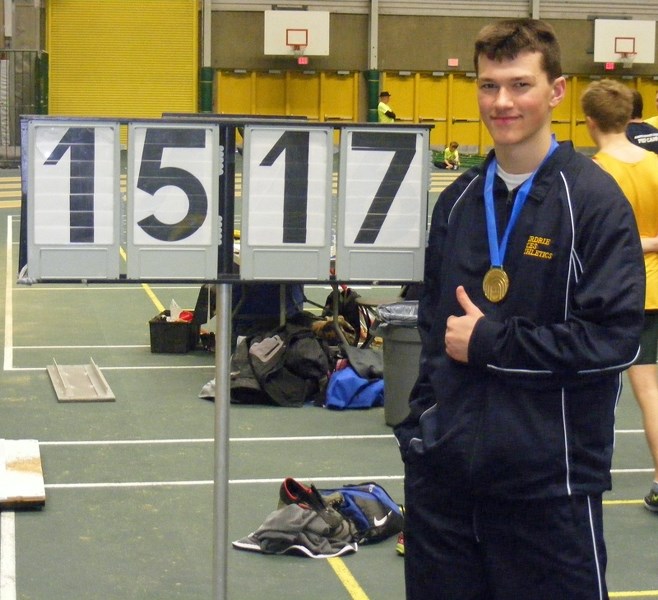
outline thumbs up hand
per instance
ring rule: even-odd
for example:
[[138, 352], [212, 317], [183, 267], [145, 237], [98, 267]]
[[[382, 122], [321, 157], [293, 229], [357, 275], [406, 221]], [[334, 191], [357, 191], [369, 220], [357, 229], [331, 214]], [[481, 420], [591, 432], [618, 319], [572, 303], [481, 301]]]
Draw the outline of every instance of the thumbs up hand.
[[457, 317], [453, 315], [448, 318], [445, 336], [446, 353], [453, 359], [464, 363], [468, 363], [468, 347], [473, 330], [478, 320], [484, 316], [482, 312], [470, 299], [463, 286], [459, 286], [456, 290], [456, 297], [460, 305], [465, 310], [465, 315]]

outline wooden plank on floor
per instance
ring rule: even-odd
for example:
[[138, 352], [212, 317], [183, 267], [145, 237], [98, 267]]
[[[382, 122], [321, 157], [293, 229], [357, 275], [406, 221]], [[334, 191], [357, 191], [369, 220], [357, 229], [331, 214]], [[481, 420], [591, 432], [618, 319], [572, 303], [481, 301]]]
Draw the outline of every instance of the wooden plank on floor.
[[0, 439], [0, 509], [11, 508], [28, 508], [45, 505], [45, 488], [38, 440], [14, 440]]

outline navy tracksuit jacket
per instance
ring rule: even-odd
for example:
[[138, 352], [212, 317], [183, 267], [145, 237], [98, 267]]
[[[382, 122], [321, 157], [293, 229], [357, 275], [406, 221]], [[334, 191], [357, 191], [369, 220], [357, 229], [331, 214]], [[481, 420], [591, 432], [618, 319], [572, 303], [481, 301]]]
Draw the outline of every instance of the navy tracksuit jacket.
[[[485, 164], [465, 173], [441, 194], [433, 212], [426, 256], [425, 283], [419, 307], [419, 327], [422, 343], [420, 373], [410, 399], [411, 413], [395, 430], [404, 460], [419, 460], [432, 467], [434, 485], [446, 493], [514, 499], [548, 498], [578, 494], [600, 494], [611, 487], [610, 469], [614, 432], [614, 415], [621, 388], [621, 373], [635, 360], [644, 313], [645, 270], [639, 238], [632, 210], [613, 178], [601, 174], [601, 168], [565, 141], [541, 167], [509, 241], [503, 266], [511, 279], [507, 298], [495, 305], [484, 298], [481, 282], [490, 265], [483, 196]], [[472, 300], [486, 315], [476, 326], [470, 342], [468, 364], [457, 363], [445, 355], [444, 340], [447, 317], [464, 314], [454, 295], [458, 285], [463, 285]], [[505, 229], [512, 200], [503, 181], [496, 177], [494, 191], [499, 237]]]

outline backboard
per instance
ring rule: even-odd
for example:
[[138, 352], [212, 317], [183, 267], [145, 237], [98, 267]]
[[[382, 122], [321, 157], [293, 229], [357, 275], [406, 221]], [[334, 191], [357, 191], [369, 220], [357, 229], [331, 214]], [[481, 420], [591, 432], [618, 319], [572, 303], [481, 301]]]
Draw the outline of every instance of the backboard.
[[278, 56], [298, 56], [302, 54], [309, 56], [329, 56], [329, 48], [330, 13], [325, 11], [264, 10], [264, 54]]
[[605, 63], [624, 63], [625, 67], [633, 63], [638, 64], [655, 64], [655, 51], [656, 21], [606, 19], [594, 19], [594, 62]]

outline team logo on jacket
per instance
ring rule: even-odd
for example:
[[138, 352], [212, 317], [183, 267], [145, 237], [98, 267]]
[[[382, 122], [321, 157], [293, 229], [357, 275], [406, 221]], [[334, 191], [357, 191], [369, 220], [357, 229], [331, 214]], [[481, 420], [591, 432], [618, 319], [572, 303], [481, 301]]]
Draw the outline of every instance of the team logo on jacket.
[[524, 255], [546, 260], [552, 260], [554, 253], [549, 251], [548, 249], [552, 243], [552, 239], [543, 237], [530, 235], [525, 245]]

